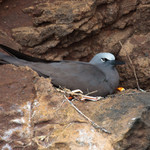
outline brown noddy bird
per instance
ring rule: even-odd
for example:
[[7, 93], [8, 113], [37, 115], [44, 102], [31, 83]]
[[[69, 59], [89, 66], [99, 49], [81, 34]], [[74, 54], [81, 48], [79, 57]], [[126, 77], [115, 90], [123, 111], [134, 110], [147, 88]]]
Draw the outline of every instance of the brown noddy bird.
[[115, 58], [113, 54], [109, 53], [99, 53], [94, 56], [91, 60], [90, 62], [72, 61], [67, 60], [57, 61], [48, 61], [30, 56], [27, 55], [19, 52], [1, 44], [0, 43], [0, 48], [10, 54], [10, 55], [5, 54], [1, 52], [0, 53], [0, 63], [3, 64], [7, 64], [7, 63], [16, 65], [17, 66], [26, 66], [30, 67], [35, 71], [41, 76], [47, 77], [51, 78], [51, 81], [53, 85], [59, 87], [59, 86], [73, 90], [78, 89], [82, 90], [85, 94], [92, 92], [94, 93], [90, 95], [97, 96], [105, 96], [113, 93], [118, 86], [119, 82], [119, 76], [115, 66], [118, 65], [124, 64], [124, 62], [119, 61], [115, 60]]

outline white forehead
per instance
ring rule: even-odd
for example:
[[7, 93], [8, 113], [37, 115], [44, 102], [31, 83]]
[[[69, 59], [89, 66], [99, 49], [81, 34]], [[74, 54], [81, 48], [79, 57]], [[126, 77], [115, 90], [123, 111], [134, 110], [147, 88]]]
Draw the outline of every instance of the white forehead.
[[115, 60], [115, 56], [113, 54], [109, 53], [99, 53], [97, 54], [91, 59], [90, 63], [95, 64], [96, 63], [100, 63], [101, 62], [101, 58], [105, 58], [109, 60]]
[[115, 60], [115, 56], [113, 54], [109, 53], [99, 53], [97, 54], [93, 57], [103, 58], [107, 58], [109, 60]]

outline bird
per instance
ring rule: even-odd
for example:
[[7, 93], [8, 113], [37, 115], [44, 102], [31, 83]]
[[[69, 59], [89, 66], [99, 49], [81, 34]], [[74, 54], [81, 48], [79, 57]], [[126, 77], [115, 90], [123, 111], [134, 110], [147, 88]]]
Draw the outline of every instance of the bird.
[[108, 95], [113, 94], [116, 88], [118, 87], [119, 83], [119, 75], [117, 70], [116, 69], [116, 65], [120, 65], [124, 64], [124, 62], [116, 60], [114, 55], [110, 53], [104, 52], [96, 54], [89, 62], [76, 61], [66, 60], [54, 61], [50, 61], [38, 58], [33, 57], [22, 53], [18, 51], [4, 45], [0, 44], [0, 48], [9, 54], [11, 55], [8, 55], [1, 52], [0, 53], [0, 63], [3, 64], [12, 64], [16, 66], [27, 66], [31, 68], [35, 71], [41, 76], [45, 77], [46, 78], [51, 78], [51, 80], [52, 84], [56, 87], [61, 87], [73, 90], [79, 89], [85, 94], [91, 93], [91, 96], [101, 96], [105, 97]]

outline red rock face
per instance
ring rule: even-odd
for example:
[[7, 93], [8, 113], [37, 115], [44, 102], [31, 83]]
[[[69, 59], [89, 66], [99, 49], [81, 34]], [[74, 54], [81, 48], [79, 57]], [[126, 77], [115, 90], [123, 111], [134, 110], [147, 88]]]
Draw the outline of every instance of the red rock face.
[[[137, 38], [142, 36], [143, 37], [149, 32], [149, 2], [145, 1], [129, 0], [127, 1], [116, 1], [114, 0], [110, 1], [106, 0], [100, 1], [78, 1], [78, 3], [75, 1], [50, 1], [47, 0], [43, 1], [24, 1], [26, 2], [18, 1], [13, 2], [5, 1], [1, 2], [0, 8], [0, 12], [1, 23], [0, 21], [1, 37], [0, 42], [9, 46], [19, 49], [23, 52], [36, 57], [39, 57], [50, 60], [66, 59], [87, 61], [96, 53], [104, 51], [111, 52], [117, 55], [121, 48], [119, 41], [123, 41], [122, 44], [134, 36], [135, 34]], [[127, 88], [135, 88], [136, 84], [132, 70], [126, 66], [127, 72], [131, 72], [129, 76], [122, 71], [120, 72], [122, 84], [125, 80], [125, 78], [129, 80], [130, 84], [129, 85], [121, 84]], [[150, 88], [147, 79], [150, 77], [142, 72], [146, 72], [142, 68], [137, 70], [138, 77], [140, 81], [141, 88], [148, 89]], [[133, 58], [138, 54], [141, 58], [145, 60], [145, 56], [143, 56], [143, 49], [147, 54], [147, 58], [149, 58], [149, 45], [149, 38], [145, 38], [146, 40], [142, 46], [142, 50], [137, 52], [134, 48]], [[127, 57], [125, 58], [119, 58], [126, 60], [128, 65]], [[138, 68], [139, 60], [138, 59], [138, 64], [134, 67]], [[12, 35], [14, 42], [10, 38]], [[6, 33], [2, 32], [3, 29]]]
[[[120, 74], [120, 85], [126, 88], [137, 88], [137, 83], [133, 71], [134, 66], [139, 82], [140, 87], [144, 89], [150, 89], [150, 27], [149, 23], [150, 13], [150, 0], [105, 0], [71, 1], [65, 0], [61, 1], [53, 0], [36, 0], [32, 1], [10, 0], [0, 0], [0, 43], [18, 50], [29, 55], [50, 60], [68, 59], [73, 60], [89, 61], [97, 52], [110, 52], [116, 55], [118, 59], [124, 60], [126, 64], [117, 68]], [[150, 124], [149, 113], [149, 93], [141, 93], [131, 90], [124, 92], [123, 95], [118, 95], [95, 103], [91, 102], [74, 102], [75, 105], [86, 115], [99, 125], [105, 128], [113, 134], [109, 135], [100, 132], [92, 126], [65, 101], [63, 95], [55, 91], [51, 84], [49, 79], [40, 78], [35, 72], [28, 68], [20, 67], [19, 68], [12, 65], [4, 65], [0, 67], [0, 149], [53, 149], [88, 149], [119, 150], [128, 148], [132, 150], [139, 149], [141, 150], [148, 149], [149, 143]], [[129, 60], [128, 55], [132, 61], [132, 65]]]
[[[125, 79], [126, 77], [126, 80], [121, 79], [122, 84], [123, 86], [127, 86], [131, 88], [134, 86], [135, 88], [137, 85], [136, 80], [137, 79], [133, 78], [133, 69], [134, 66], [136, 72], [139, 84], [143, 89], [149, 89], [149, 84], [150, 80], [149, 76], [150, 74], [150, 70], [149, 65], [150, 67], [150, 61], [149, 44], [149, 40], [150, 34], [148, 33], [149, 34], [134, 35], [125, 42], [120, 52], [120, 56], [124, 59], [126, 63], [125, 67], [120, 66], [121, 72], [127, 72], [121, 77]], [[132, 61], [132, 65], [129, 60], [126, 56], [127, 54], [129, 55]]]
[[26, 67], [16, 67], [12, 65], [2, 65], [0, 73], [0, 145], [0, 149], [30, 149], [28, 150], [37, 149], [63, 149], [67, 150], [72, 149], [90, 149], [116, 150], [125, 149], [131, 147], [132, 150], [138, 149], [145, 150], [149, 145], [150, 127], [150, 111], [149, 107], [150, 103], [150, 93], [144, 93], [134, 90], [125, 91], [123, 94], [116, 94], [116, 96], [109, 97], [96, 102], [90, 102], [76, 101], [72, 102], [78, 109], [93, 121], [111, 133], [112, 134], [107, 134], [98, 128], [94, 128], [90, 123], [67, 102], [63, 95], [57, 92], [52, 86], [49, 79], [46, 79], [37, 75], [38, 74]]

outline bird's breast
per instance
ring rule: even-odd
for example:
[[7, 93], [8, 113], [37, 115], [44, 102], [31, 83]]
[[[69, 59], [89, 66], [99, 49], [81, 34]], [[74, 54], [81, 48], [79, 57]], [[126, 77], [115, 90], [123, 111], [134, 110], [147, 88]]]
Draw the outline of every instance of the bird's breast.
[[106, 74], [106, 78], [108, 81], [108, 83], [110, 87], [113, 91], [118, 87], [119, 83], [119, 75], [116, 69], [114, 68], [115, 69], [108, 71], [110, 72]]

